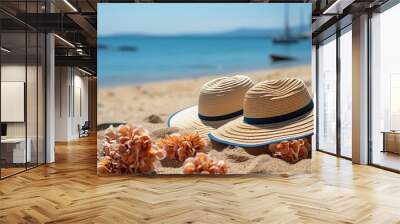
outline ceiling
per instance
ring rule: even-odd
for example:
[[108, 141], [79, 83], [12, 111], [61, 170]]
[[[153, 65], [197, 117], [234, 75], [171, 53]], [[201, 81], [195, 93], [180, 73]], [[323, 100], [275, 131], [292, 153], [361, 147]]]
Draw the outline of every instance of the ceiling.
[[337, 31], [351, 24], [354, 17], [357, 17], [362, 14], [367, 13], [375, 12], [375, 10], [384, 4], [388, 2], [394, 0], [318, 0], [313, 3], [313, 16], [312, 31], [313, 43], [316, 44], [332, 35]]
[[[77, 66], [90, 72], [96, 74], [97, 61], [96, 63], [97, 51], [96, 35], [97, 29], [97, 0], [46, 0], [28, 0], [0, 0], [0, 22], [2, 33], [2, 45], [12, 50], [4, 59], [16, 61], [23, 55], [27, 55], [27, 58], [32, 58], [35, 53], [38, 49], [35, 45], [29, 43], [33, 37], [40, 33], [49, 32], [57, 34], [55, 38], [55, 44], [56, 66]], [[27, 32], [27, 38], [28, 44], [25, 43], [25, 32]], [[36, 34], [34, 35], [28, 34], [31, 32]]]

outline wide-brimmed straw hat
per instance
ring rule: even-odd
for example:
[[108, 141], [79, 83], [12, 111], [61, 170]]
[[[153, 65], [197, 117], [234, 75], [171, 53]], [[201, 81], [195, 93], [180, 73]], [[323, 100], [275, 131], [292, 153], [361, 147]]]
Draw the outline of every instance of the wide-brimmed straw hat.
[[197, 131], [202, 135], [207, 135], [212, 130], [242, 115], [243, 113], [243, 100], [244, 96], [249, 89], [254, 86], [254, 82], [249, 77], [242, 75], [236, 75], [234, 76], [217, 78], [210, 81], [203, 85], [200, 91], [198, 105], [186, 108], [175, 113], [168, 118], [168, 127], [175, 127]]
[[209, 133], [210, 139], [225, 144], [242, 147], [257, 147], [266, 145], [277, 142], [309, 136], [313, 134], [314, 119], [313, 110], [313, 101], [303, 81], [292, 78], [286, 79], [260, 82], [250, 89], [246, 94], [244, 98], [244, 116], [229, 122], [215, 130]]

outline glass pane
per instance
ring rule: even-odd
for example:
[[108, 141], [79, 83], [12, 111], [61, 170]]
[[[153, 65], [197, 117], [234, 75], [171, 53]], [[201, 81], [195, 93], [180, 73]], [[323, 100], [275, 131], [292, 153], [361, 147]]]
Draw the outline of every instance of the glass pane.
[[371, 86], [372, 90], [371, 97], [372, 144], [372, 163], [393, 169], [400, 170], [400, 105], [398, 96], [400, 95], [400, 64], [398, 58], [398, 52], [400, 52], [400, 45], [398, 41], [400, 38], [400, 33], [392, 27], [397, 27], [400, 20], [400, 5], [397, 5], [392, 8], [380, 14], [375, 15], [371, 20], [372, 30], [372, 69]]
[[38, 113], [38, 109], [37, 105], [38, 101], [37, 88], [38, 79], [37, 75], [38, 71], [37, 65], [38, 61], [37, 53], [38, 53], [37, 45], [38, 39], [36, 32], [28, 32], [27, 35], [27, 54], [27, 83], [26, 81], [27, 91], [26, 99], [27, 107], [27, 141], [28, 145], [27, 149], [31, 151], [30, 156], [31, 157], [27, 164], [28, 168], [36, 166], [37, 164], [38, 152], [37, 154], [38, 146], [37, 140], [38, 124], [38, 118], [37, 120]]
[[326, 151], [332, 153], [336, 153], [336, 41], [333, 37], [332, 40], [324, 44], [319, 46], [318, 51], [318, 102], [318, 146], [320, 150]]
[[45, 106], [45, 56], [46, 58], [45, 49], [45, 35], [39, 32], [38, 39], [39, 37], [38, 44], [38, 163], [41, 164], [45, 163]]
[[341, 138], [340, 136], [341, 144], [340, 148], [341, 150], [341, 155], [347, 157], [352, 158], [352, 34], [351, 30], [341, 35], [340, 40], [340, 70], [341, 68], [340, 77], [340, 110], [341, 132]]
[[7, 50], [1, 50], [2, 57], [1, 66], [1, 121], [2, 125], [1, 154], [2, 177], [8, 176], [25, 170], [26, 162], [31, 160], [30, 152], [26, 150], [26, 130], [25, 107], [26, 79], [26, 36], [25, 32], [15, 33], [2, 33], [1, 35], [1, 42], [2, 48]]

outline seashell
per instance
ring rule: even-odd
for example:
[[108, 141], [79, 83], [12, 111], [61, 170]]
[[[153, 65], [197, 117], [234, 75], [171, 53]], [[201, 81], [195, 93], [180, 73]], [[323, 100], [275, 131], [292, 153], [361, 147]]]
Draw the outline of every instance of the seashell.
[[155, 154], [155, 155], [158, 160], [162, 160], [166, 158], [167, 157], [167, 153], [164, 148], [160, 148], [162, 149], [158, 149]]
[[210, 159], [208, 155], [204, 153], [197, 153], [195, 157], [190, 157], [185, 160], [183, 168], [183, 173], [188, 173], [193, 174], [191, 173], [202, 174], [223, 174], [227, 173], [227, 167], [225, 163], [225, 161], [220, 160], [222, 161], [215, 162], [211, 159]]
[[188, 163], [194, 163], [194, 157], [190, 157], [186, 159], [183, 164], [184, 165]]
[[191, 162], [186, 163], [183, 167], [183, 173], [186, 174], [193, 174], [195, 171], [195, 165]]
[[220, 167], [225, 167], [226, 166], [225, 161], [221, 160], [217, 162], [217, 166]]
[[220, 168], [218, 166], [214, 165], [212, 165], [208, 170], [210, 174], [218, 174], [220, 172]]
[[290, 163], [294, 163], [302, 159], [304, 159], [308, 158], [309, 150], [311, 146], [310, 145], [307, 138], [303, 138], [305, 139], [300, 139], [288, 141], [284, 141], [279, 143], [275, 145], [269, 145], [268, 148], [272, 154], [273, 156], [278, 157]]
[[226, 164], [225, 161], [221, 160], [219, 162], [218, 160], [217, 166], [219, 170], [218, 171], [219, 174], [226, 174], [228, 169]]
[[112, 143], [110, 142], [116, 140], [117, 136], [112, 127], [111, 125], [110, 127], [106, 129], [104, 135], [107, 142]]
[[200, 163], [202, 163], [208, 160], [209, 159], [207, 154], [203, 153], [198, 153], [195, 158], [197, 162], [198, 161]]

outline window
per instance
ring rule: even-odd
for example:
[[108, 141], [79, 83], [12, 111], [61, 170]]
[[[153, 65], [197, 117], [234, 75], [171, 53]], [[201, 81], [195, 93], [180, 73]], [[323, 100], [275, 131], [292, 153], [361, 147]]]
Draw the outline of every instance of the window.
[[[1, 105], [0, 103], [2, 137], [0, 147], [0, 178], [4, 178], [11, 175], [18, 173], [45, 163], [45, 65], [45, 34], [40, 32], [7, 14], [0, 12], [0, 45], [1, 49], [0, 66], [0, 79]], [[43, 0], [32, 2], [18, 2], [18, 9], [16, 9], [20, 14], [42, 12], [40, 6], [44, 4]], [[1, 1], [0, 6], [15, 5], [15, 2], [5, 2]]]
[[340, 155], [345, 157], [352, 158], [352, 38], [351, 25], [341, 32], [340, 41], [340, 100]]
[[371, 61], [371, 87], [370, 110], [371, 129], [370, 131], [372, 144], [371, 147], [371, 161], [373, 164], [397, 170], [400, 170], [400, 107], [399, 99], [400, 93], [400, 64], [398, 58], [398, 54], [400, 51], [400, 34], [397, 29], [400, 18], [400, 5], [397, 5], [379, 14], [375, 14], [371, 19]]
[[336, 129], [336, 83], [336, 69], [336, 36], [333, 36], [324, 43], [319, 46], [318, 51], [318, 97], [317, 101], [318, 121], [318, 149], [327, 152], [336, 154]]

